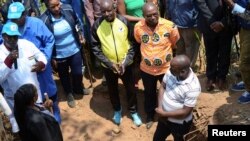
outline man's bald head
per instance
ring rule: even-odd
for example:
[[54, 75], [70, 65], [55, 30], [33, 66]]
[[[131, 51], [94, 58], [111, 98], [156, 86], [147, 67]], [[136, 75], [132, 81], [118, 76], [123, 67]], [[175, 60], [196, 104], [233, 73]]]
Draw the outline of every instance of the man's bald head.
[[113, 0], [102, 0], [100, 4], [100, 8], [102, 9], [109, 6], [113, 6], [114, 2]]
[[190, 63], [191, 65], [190, 59], [185, 55], [179, 55], [175, 57], [171, 60], [170, 65], [170, 70], [173, 75], [177, 77], [178, 80], [185, 80], [188, 76], [190, 71], [189, 67], [190, 69]]
[[144, 13], [153, 9], [157, 10], [157, 6], [152, 2], [146, 2], [148, 3], [144, 4], [143, 9], [143, 13]]
[[102, 0], [100, 6], [100, 8], [102, 15], [106, 21], [111, 22], [113, 22], [116, 16], [116, 8], [115, 4], [113, 0]]
[[175, 57], [171, 60], [171, 65], [174, 65], [180, 67], [181, 69], [185, 69], [190, 67], [190, 63], [191, 63], [189, 58], [185, 55], [179, 55]]
[[143, 15], [145, 19], [145, 21], [148, 27], [149, 26], [151, 28], [155, 28], [157, 26], [159, 18], [159, 14], [157, 6], [153, 3], [151, 2], [146, 3], [143, 7]]

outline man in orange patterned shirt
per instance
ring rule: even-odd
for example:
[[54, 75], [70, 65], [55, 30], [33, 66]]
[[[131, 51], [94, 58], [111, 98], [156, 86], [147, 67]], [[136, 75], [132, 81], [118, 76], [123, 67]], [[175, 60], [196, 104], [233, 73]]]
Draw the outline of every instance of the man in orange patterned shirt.
[[176, 26], [172, 22], [165, 19], [159, 17], [157, 6], [150, 2], [145, 4], [143, 8], [143, 15], [145, 19], [139, 22], [135, 25], [134, 31], [134, 35], [137, 42], [141, 44], [140, 49], [142, 58], [140, 63], [141, 75], [144, 87], [144, 92], [145, 98], [144, 105], [145, 111], [147, 114], [147, 123], [146, 127], [149, 129], [152, 126], [155, 113], [157, 98], [156, 90], [157, 86], [157, 81], [161, 82], [163, 77], [165, 73], [169, 68], [170, 64], [170, 60], [172, 59], [172, 50], [175, 46], [180, 37]]

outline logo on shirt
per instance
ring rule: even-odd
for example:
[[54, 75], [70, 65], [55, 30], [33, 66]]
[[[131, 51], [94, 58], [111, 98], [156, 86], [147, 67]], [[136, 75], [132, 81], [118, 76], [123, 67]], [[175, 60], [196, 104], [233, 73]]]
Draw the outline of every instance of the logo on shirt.
[[163, 36], [165, 37], [169, 37], [170, 35], [170, 33], [166, 32], [166, 34], [165, 32]]
[[123, 32], [123, 27], [119, 27], [118, 31], [121, 32]]
[[149, 36], [147, 34], [143, 34], [145, 35], [142, 35], [142, 42], [144, 43], [148, 43], [149, 39]]
[[172, 55], [171, 54], [167, 54], [166, 59], [167, 63], [168, 62], [172, 59]]
[[153, 42], [158, 42], [160, 40], [160, 36], [156, 33], [154, 33], [152, 38]]
[[162, 61], [160, 58], [155, 58], [153, 62], [154, 65], [157, 66], [161, 66], [163, 62]]
[[144, 61], [147, 66], [151, 66], [152, 65], [149, 59], [148, 58], [144, 58]]

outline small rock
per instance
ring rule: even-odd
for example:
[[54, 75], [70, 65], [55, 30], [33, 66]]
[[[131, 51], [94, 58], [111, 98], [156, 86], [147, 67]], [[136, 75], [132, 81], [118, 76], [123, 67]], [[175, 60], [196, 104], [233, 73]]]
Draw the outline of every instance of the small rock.
[[121, 132], [120, 128], [121, 127], [117, 126], [113, 128], [112, 131], [113, 133], [118, 134]]
[[131, 127], [133, 129], [137, 129], [137, 126], [133, 124]]

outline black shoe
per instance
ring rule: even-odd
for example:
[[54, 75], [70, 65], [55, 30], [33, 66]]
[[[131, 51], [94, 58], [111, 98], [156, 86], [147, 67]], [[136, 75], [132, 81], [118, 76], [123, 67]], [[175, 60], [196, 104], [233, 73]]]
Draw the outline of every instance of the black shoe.
[[207, 80], [206, 86], [206, 90], [209, 92], [214, 90], [215, 86], [215, 84], [213, 80]]
[[67, 96], [67, 103], [70, 108], [74, 108], [76, 105], [74, 98], [72, 94], [73, 93], [69, 93]]

